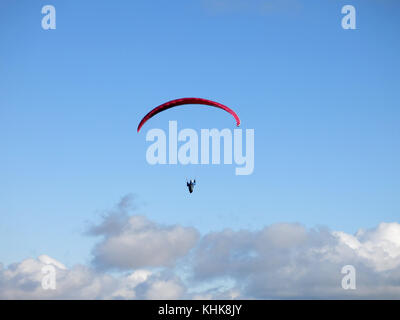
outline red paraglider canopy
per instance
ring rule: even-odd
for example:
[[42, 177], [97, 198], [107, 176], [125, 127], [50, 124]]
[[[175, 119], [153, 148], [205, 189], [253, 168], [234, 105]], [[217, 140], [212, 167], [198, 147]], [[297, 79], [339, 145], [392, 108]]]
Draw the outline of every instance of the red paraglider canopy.
[[155, 115], [165, 110], [178, 106], [188, 104], [195, 104], [206, 105], [222, 109], [226, 111], [232, 115], [235, 119], [238, 127], [240, 124], [240, 119], [234, 111], [228, 107], [222, 104], [210, 100], [199, 98], [182, 98], [178, 99], [172, 100], [160, 105], [152, 110], [147, 114], [143, 118], [138, 125], [137, 132], [139, 132], [142, 126], [151, 118]]

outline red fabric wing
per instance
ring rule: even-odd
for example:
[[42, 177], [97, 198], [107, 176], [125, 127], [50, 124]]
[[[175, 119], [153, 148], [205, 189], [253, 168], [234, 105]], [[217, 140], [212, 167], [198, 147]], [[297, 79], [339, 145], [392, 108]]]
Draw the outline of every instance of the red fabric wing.
[[160, 105], [152, 110], [147, 114], [143, 118], [138, 125], [137, 132], [139, 132], [142, 126], [151, 118], [157, 114], [165, 110], [178, 106], [188, 104], [196, 104], [212, 106], [218, 108], [222, 109], [226, 111], [232, 115], [235, 119], [238, 127], [240, 124], [240, 119], [234, 111], [228, 107], [222, 104], [210, 100], [199, 98], [183, 98], [179, 99], [172, 100]]

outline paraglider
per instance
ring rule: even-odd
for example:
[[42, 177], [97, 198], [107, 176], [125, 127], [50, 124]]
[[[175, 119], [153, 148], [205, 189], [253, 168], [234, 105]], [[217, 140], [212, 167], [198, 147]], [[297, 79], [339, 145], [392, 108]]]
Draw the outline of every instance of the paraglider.
[[240, 124], [240, 120], [236, 113], [233, 110], [226, 106], [217, 102], [201, 98], [180, 98], [182, 99], [177, 99], [169, 101], [160, 105], [152, 110], [143, 117], [139, 124], [137, 128], [137, 132], [139, 132], [142, 126], [151, 118], [157, 114], [171, 108], [178, 106], [190, 104], [194, 104], [205, 105], [215, 107], [224, 110], [229, 113], [235, 118], [237, 126], [241, 125]]
[[189, 190], [190, 193], [192, 193], [194, 189], [194, 187], [196, 184], [196, 180], [189, 180], [189, 182], [187, 182], [187, 186]]
[[[157, 114], [171, 108], [183, 105], [193, 104], [204, 105], [213, 107], [221, 109], [227, 112], [233, 116], [236, 121], [236, 125], [239, 126], [240, 124], [240, 120], [237, 114], [233, 110], [226, 106], [220, 103], [214, 101], [201, 98], [181, 98], [166, 102], [156, 107], [146, 114], [141, 120], [137, 128], [138, 133], [144, 124], [150, 119]], [[194, 192], [194, 187], [196, 184], [196, 180], [190, 180], [185, 182], [190, 193]]]

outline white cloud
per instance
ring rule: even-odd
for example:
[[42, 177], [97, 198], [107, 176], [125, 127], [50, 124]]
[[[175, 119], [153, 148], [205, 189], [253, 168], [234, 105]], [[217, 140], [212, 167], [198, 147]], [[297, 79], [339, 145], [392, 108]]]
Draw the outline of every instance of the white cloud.
[[56, 260], [46, 255], [42, 255], [38, 257], [38, 260], [43, 263], [47, 265], [52, 265], [60, 269], [64, 270], [66, 269], [65, 265], [64, 265]]
[[148, 220], [146, 217], [137, 215], [133, 216], [129, 216], [126, 211], [126, 205], [127, 199], [123, 198], [122, 202], [118, 205], [118, 209], [105, 216], [102, 222], [98, 225], [92, 226], [87, 233], [98, 236], [103, 236], [102, 240], [97, 244], [93, 251], [94, 258], [93, 261], [94, 265], [101, 269], [107, 269], [128, 270], [136, 268], [149, 267], [173, 266], [179, 258], [185, 256], [195, 245], [199, 237], [198, 231], [191, 227], [173, 226], [166, 226], [160, 225]]
[[396, 223], [382, 223], [375, 229], [367, 231], [361, 230], [354, 236], [341, 232], [333, 232], [340, 239], [341, 243], [345, 244], [354, 250], [355, 254], [362, 258], [377, 271], [382, 271], [391, 270], [400, 267], [400, 224]]
[[[148, 270], [140, 269], [124, 275], [114, 276], [104, 273], [100, 273], [93, 269], [82, 265], [77, 265], [70, 269], [66, 268], [61, 269], [56, 266], [56, 290], [44, 289], [41, 284], [43, 276], [41, 270], [47, 263], [43, 262], [43, 256], [37, 259], [26, 259], [19, 263], [13, 264], [4, 269], [0, 269], [0, 299], [161, 299], [177, 299], [181, 298], [185, 290], [178, 278], [170, 279], [166, 278], [162, 273], [153, 273]], [[47, 256], [52, 261], [54, 266], [63, 264]]]
[[[278, 224], [266, 227], [256, 232], [226, 230], [209, 234], [203, 237], [196, 251], [193, 263], [194, 275], [194, 283], [200, 283], [223, 278], [235, 281], [232, 289], [240, 290], [240, 297], [253, 298], [359, 298], [363, 297], [378, 298], [398, 298], [400, 294], [400, 262], [399, 244], [400, 227], [399, 223], [382, 223], [375, 229], [351, 235], [341, 232], [332, 232], [326, 229], [308, 230], [299, 224]], [[349, 264], [354, 265], [357, 272], [357, 289], [352, 292], [341, 289], [342, 267]]]
[[[198, 230], [177, 225], [165, 226], [153, 222], [142, 216], [129, 216], [128, 198], [124, 198], [114, 211], [104, 216], [100, 224], [90, 227], [89, 234], [102, 237], [94, 250], [94, 267], [79, 265], [68, 268], [60, 262], [44, 254], [36, 259], [29, 258], [6, 267], [0, 266], [0, 299], [183, 299], [225, 299], [248, 298], [262, 299], [277, 298], [321, 298], [332, 299], [357, 298], [398, 299], [400, 295], [400, 223], [382, 223], [372, 230], [360, 230], [354, 235], [339, 231], [331, 231], [325, 228], [308, 229], [299, 224], [284, 223], [267, 226], [257, 231], [244, 230], [234, 231], [229, 229], [206, 234], [200, 237]], [[345, 290], [341, 288], [342, 266], [351, 264], [356, 268], [357, 290]], [[50, 264], [56, 269], [56, 290], [44, 290], [41, 285], [43, 276], [42, 267]], [[112, 268], [128, 271], [111, 275], [107, 271]]]
[[151, 283], [148, 288], [144, 296], [147, 299], [179, 299], [183, 294], [185, 290], [184, 286], [179, 281], [173, 280], [159, 280]]

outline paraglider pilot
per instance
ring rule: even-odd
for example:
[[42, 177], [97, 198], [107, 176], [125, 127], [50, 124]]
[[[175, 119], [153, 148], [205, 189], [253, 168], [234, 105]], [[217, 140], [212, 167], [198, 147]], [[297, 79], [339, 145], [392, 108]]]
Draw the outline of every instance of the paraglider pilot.
[[196, 184], [196, 180], [189, 180], [189, 182], [187, 182], [187, 186], [189, 190], [190, 193], [192, 193], [194, 189], [194, 187]]

